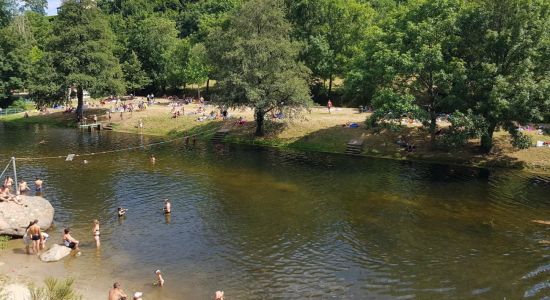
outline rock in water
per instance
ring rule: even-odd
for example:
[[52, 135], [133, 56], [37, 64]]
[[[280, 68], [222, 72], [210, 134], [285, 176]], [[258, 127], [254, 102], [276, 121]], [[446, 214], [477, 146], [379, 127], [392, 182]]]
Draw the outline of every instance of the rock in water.
[[54, 244], [49, 250], [45, 252], [40, 255], [40, 259], [44, 262], [53, 262], [58, 261], [67, 256], [71, 253], [71, 249], [65, 246]]
[[23, 205], [20, 205], [11, 201], [7, 202], [6, 201], [0, 202], [0, 235], [9, 235], [18, 237], [22, 237], [25, 233], [25, 230], [31, 220], [38, 219], [39, 221], [39, 226], [44, 230], [49, 229], [52, 225], [54, 213], [54, 209], [50, 202], [43, 198], [38, 196], [25, 196], [23, 195], [19, 197]]

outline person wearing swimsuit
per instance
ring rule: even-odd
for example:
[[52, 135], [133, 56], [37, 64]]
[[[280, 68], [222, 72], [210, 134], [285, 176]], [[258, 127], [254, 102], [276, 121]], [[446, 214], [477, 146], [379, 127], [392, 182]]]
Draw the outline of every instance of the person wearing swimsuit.
[[[73, 238], [70, 234], [70, 230], [71, 229], [68, 228], [64, 229], [63, 242], [65, 246], [73, 250], [80, 251], [79, 246], [78, 248], [79, 242], [79, 241]], [[79, 251], [77, 254], [80, 253]]]
[[35, 183], [35, 188], [36, 192], [42, 192], [42, 188], [43, 182], [40, 178], [36, 178]]
[[93, 227], [92, 231], [93, 233], [94, 239], [96, 242], [96, 247], [99, 248], [100, 246], [100, 229], [99, 222], [97, 219], [93, 221]]
[[121, 287], [120, 283], [116, 282], [113, 285], [113, 289], [112, 287], [109, 291], [109, 295], [108, 300], [126, 300], [127, 298], [127, 296], [121, 288], [120, 285]]
[[39, 253], [42, 236], [41, 235], [41, 230], [39, 225], [38, 224], [38, 220], [34, 220], [32, 225], [28, 228], [28, 235], [29, 233], [32, 241], [32, 247], [34, 254], [38, 255]]

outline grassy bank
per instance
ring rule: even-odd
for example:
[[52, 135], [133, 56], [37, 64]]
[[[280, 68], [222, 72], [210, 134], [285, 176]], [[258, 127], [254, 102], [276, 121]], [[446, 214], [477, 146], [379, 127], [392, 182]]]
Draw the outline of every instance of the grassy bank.
[[[417, 125], [410, 125], [398, 132], [386, 130], [375, 132], [365, 129], [364, 122], [369, 114], [360, 114], [353, 109], [338, 109], [329, 114], [327, 110], [321, 107], [313, 108], [300, 118], [291, 121], [271, 119], [266, 122], [267, 136], [259, 138], [254, 136], [253, 112], [249, 109], [229, 111], [231, 117], [228, 121], [216, 120], [197, 121], [202, 114], [196, 114], [198, 106], [194, 104], [184, 106], [185, 114], [177, 118], [172, 118], [172, 108], [166, 100], [143, 111], [130, 113], [112, 113], [110, 122], [114, 131], [160, 136], [175, 137], [195, 134], [204, 139], [209, 139], [219, 129], [228, 129], [231, 133], [226, 137], [227, 142], [335, 153], [344, 153], [348, 141], [355, 139], [364, 140], [364, 151], [362, 155], [398, 159], [417, 160], [486, 167], [502, 167], [521, 168], [537, 172], [550, 173], [550, 148], [546, 147], [517, 150], [510, 145], [509, 136], [506, 132], [495, 132], [495, 151], [488, 155], [481, 154], [478, 149], [479, 140], [472, 140], [464, 147], [448, 151], [432, 150], [429, 145], [429, 135]], [[66, 114], [61, 111], [52, 111], [48, 114], [30, 113], [27, 119], [23, 113], [2, 117], [0, 121], [18, 124], [44, 124], [56, 126], [76, 126], [73, 114]], [[107, 112], [108, 106], [104, 107], [96, 106], [85, 111], [88, 118], [96, 114], [100, 122], [109, 123]], [[407, 136], [409, 141], [416, 145], [416, 151], [408, 153], [395, 142], [402, 136]], [[537, 135], [529, 132], [534, 142], [538, 140], [550, 141], [550, 136]], [[359, 124], [359, 128], [349, 128], [341, 125], [352, 122]], [[217, 110], [214, 106], [207, 106], [206, 114]], [[236, 120], [240, 117], [244, 118], [245, 124], [238, 124]], [[143, 129], [138, 128], [139, 120], [143, 122]]]

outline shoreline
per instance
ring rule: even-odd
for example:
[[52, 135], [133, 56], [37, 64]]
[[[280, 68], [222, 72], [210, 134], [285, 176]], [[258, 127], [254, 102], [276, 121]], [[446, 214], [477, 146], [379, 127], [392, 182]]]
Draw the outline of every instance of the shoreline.
[[[550, 175], [550, 163], [532, 163], [516, 158], [502, 158], [495, 155], [467, 154], [463, 157], [458, 157], [454, 153], [422, 149], [412, 154], [380, 150], [373, 148], [379, 140], [371, 141], [370, 136], [364, 137], [367, 131], [363, 128], [346, 130], [364, 130], [356, 133], [365, 141], [365, 148], [361, 154], [349, 156], [377, 158], [393, 160], [441, 164], [474, 168], [516, 170], [535, 174]], [[230, 128], [230, 134], [223, 139], [224, 143], [236, 144], [311, 152], [345, 155], [345, 137], [338, 136], [338, 132], [333, 133], [325, 133], [315, 141], [308, 141], [309, 135], [305, 134], [294, 136], [290, 138], [271, 136], [259, 138], [253, 136], [244, 128], [235, 128]], [[142, 118], [147, 120], [147, 116], [141, 116], [139, 111], [135, 115], [119, 122], [113, 121], [111, 131], [119, 133], [164, 138], [172, 138], [183, 137], [186, 132], [190, 135], [197, 135], [197, 140], [209, 141], [216, 131], [225, 127], [228, 122], [221, 122], [215, 121], [199, 123], [184, 121], [182, 128], [174, 128], [169, 131], [146, 127], [141, 133], [129, 123], [130, 119], [136, 121]], [[0, 117], [0, 123], [19, 125], [44, 125], [62, 128], [75, 128], [75, 124], [65, 117], [53, 119], [47, 115], [41, 115], [34, 118], [24, 119], [22, 112], [18, 116]], [[155, 119], [149, 122], [157, 121], [159, 115], [165, 112], [159, 111], [167, 106], [157, 105]], [[326, 141], [322, 139], [330, 134], [340, 141]], [[99, 113], [106, 110], [106, 108], [93, 108], [88, 111]], [[550, 161], [550, 151], [547, 158], [543, 157], [542, 161]], [[367, 114], [358, 114], [362, 119], [366, 118]], [[323, 111], [322, 106], [311, 109]], [[186, 110], [192, 109], [193, 104], [186, 108]], [[202, 131], [201, 127], [209, 127]], [[104, 124], [107, 121], [99, 119]], [[253, 120], [248, 122], [253, 124]], [[204, 131], [209, 133], [204, 135]]]

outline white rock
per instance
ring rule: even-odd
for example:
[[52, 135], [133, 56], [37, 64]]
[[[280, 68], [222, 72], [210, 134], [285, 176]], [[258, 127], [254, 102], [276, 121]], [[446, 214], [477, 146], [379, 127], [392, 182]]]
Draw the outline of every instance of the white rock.
[[19, 284], [10, 284], [6, 286], [1, 288], [2, 292], [0, 295], [0, 297], [5, 297], [1, 299], [12, 300], [29, 300], [31, 299], [31, 295], [29, 290], [25, 285]]
[[40, 220], [38, 224], [42, 230], [47, 230], [52, 226], [54, 213], [54, 209], [50, 202], [41, 197], [35, 196], [20, 196], [20, 200], [24, 205], [19, 205], [11, 201], [7, 202], [6, 201], [0, 202], [0, 235], [9, 235], [19, 237], [21, 237], [25, 234], [25, 230], [30, 221], [37, 219]]
[[49, 250], [45, 252], [40, 255], [40, 259], [44, 262], [53, 262], [58, 261], [67, 256], [71, 253], [71, 249], [67, 247], [62, 245], [54, 244]]

